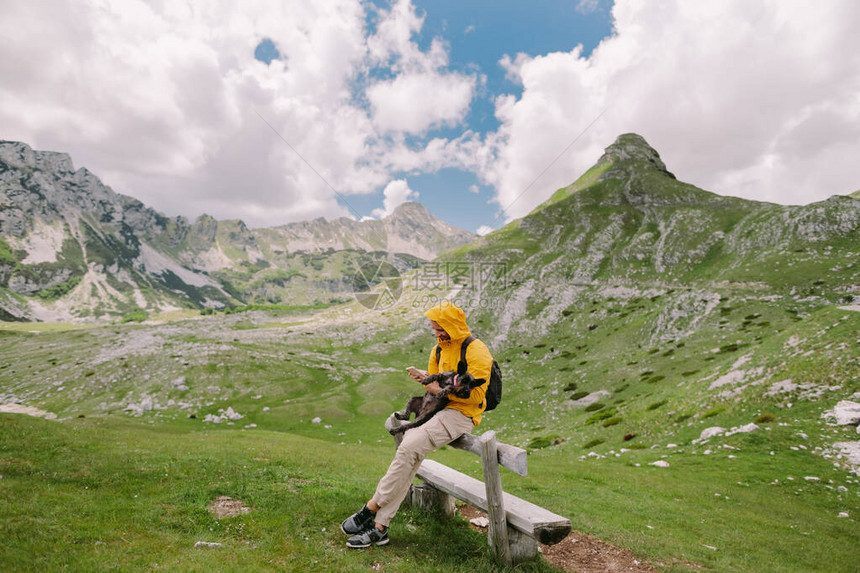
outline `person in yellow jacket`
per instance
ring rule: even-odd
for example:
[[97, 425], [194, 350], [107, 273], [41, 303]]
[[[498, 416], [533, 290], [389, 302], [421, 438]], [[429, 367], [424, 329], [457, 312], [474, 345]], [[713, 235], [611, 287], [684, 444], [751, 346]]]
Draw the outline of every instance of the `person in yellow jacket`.
[[[473, 389], [469, 397], [464, 399], [449, 394], [449, 403], [428, 422], [420, 426], [407, 430], [386, 473], [379, 482], [373, 496], [362, 509], [342, 522], [340, 529], [349, 536], [347, 547], [362, 548], [372, 545], [384, 545], [388, 543], [388, 526], [406, 495], [420, 466], [426, 455], [467, 433], [480, 423], [485, 406], [485, 395], [489, 382], [493, 359], [489, 350], [481, 340], [474, 339], [467, 347], [465, 356], [469, 372], [477, 379], [485, 379], [485, 383]], [[457, 370], [463, 341], [471, 335], [465, 319], [465, 311], [450, 303], [444, 302], [424, 312], [437, 341], [430, 354], [427, 371], [412, 369], [409, 375], [419, 382], [429, 374]], [[426, 390], [434, 395], [442, 389], [434, 382], [426, 386]], [[437, 345], [441, 350], [437, 362]]]

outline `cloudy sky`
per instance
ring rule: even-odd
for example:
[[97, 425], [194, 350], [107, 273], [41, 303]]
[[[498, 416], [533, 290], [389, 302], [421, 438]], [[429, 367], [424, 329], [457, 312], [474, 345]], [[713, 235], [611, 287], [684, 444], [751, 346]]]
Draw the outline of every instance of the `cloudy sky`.
[[382, 217], [407, 200], [419, 200], [444, 220], [472, 231], [491, 229], [523, 215], [585, 171], [620, 133], [639, 132], [655, 147], [678, 178], [717, 193], [785, 204], [803, 204], [860, 190], [860, 3], [850, 0], [587, 0], [519, 2], [515, 0], [314, 0], [184, 0], [3, 0], [0, 4], [0, 139], [23, 141], [38, 149], [70, 152], [76, 166], [86, 166], [117, 191], [139, 199], [167, 215], [238, 217], [255, 227], [319, 217]]

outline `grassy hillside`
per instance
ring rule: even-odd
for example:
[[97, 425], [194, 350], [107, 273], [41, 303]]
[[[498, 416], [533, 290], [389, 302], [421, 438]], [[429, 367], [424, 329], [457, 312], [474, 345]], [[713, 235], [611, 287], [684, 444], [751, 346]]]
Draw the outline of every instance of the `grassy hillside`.
[[[40, 563], [50, 569], [82, 562], [95, 571], [129, 560], [145, 568], [201, 569], [224, 561], [218, 548], [194, 549], [195, 541], [225, 542], [237, 569], [314, 570], [312, 565], [356, 571], [380, 562], [386, 571], [416, 566], [418, 571], [491, 570], [482, 539], [459, 525], [408, 512], [394, 524], [392, 547], [363, 554], [346, 553], [337, 522], [370, 494], [391, 455], [391, 439], [381, 426], [384, 418], [417, 390], [401, 369], [406, 364], [424, 365], [431, 342], [409, 290], [398, 306], [379, 314], [353, 304], [304, 315], [254, 312], [159, 325], [128, 325], [56, 332], [2, 334], [0, 380], [5, 396], [58, 413], [66, 421], [54, 422], [1, 414], [3, 449], [0, 486], [6, 505], [2, 522], [4, 538], [13, 539], [0, 560], [8, 570], [28, 570], [31, 547], [45, 546]], [[860, 480], [821, 455], [835, 441], [851, 440], [855, 430], [827, 427], [818, 417], [839, 398], [860, 390], [856, 379], [858, 314], [829, 306], [789, 313], [765, 301], [729, 298], [710, 319], [712, 327], [684, 340], [642, 344], [649, 324], [655, 324], [672, 295], [596, 305], [590, 302], [572, 320], [598, 317], [599, 327], [558, 325], [539, 342], [510, 346], [497, 352], [506, 376], [505, 401], [478, 430], [495, 429], [504, 441], [531, 449], [529, 477], [503, 473], [505, 489], [571, 518], [575, 530], [596, 534], [670, 570], [685, 571], [690, 561], [718, 571], [745, 571], [765, 561], [782, 571], [851, 571], [857, 555], [853, 539], [860, 508]], [[220, 494], [240, 499], [254, 509], [246, 515], [218, 523], [204, 508]], [[766, 413], [774, 414], [758, 431], [692, 444], [704, 428], [740, 426]], [[446, 449], [433, 457], [479, 478], [475, 456]], [[460, 545], [466, 558], [455, 563], [436, 556], [434, 534]], [[763, 398], [772, 381], [788, 379], [816, 386]], [[574, 406], [573, 395], [606, 390], [600, 410]], [[245, 417], [229, 424], [203, 421], [229, 407]], [[755, 372], [732, 383], [709, 390], [714, 381], [739, 370]], [[153, 410], [125, 411], [150, 397]], [[671, 464], [667, 469], [647, 465], [662, 458]], [[731, 397], [718, 395], [753, 382]]]
[[[385, 570], [448, 571], [493, 571], [485, 550], [485, 538], [469, 530], [463, 521], [441, 519], [406, 509], [395, 519], [390, 547], [363, 552], [348, 551], [336, 524], [366, 497], [391, 455], [390, 445], [344, 445], [277, 432], [213, 428], [201, 431], [191, 421], [153, 424], [113, 419], [77, 419], [61, 423], [5, 414], [0, 419], [2, 511], [0, 530], [5, 541], [0, 556], [4, 571], [47, 570], [181, 570], [260, 571], [364, 570], [377, 563]], [[766, 562], [781, 571], [851, 571], [856, 562], [855, 522], [836, 518], [836, 511], [857, 510], [829, 493], [827, 479], [838, 476], [823, 459], [810, 466], [804, 455], [787, 452], [789, 444], [797, 443], [792, 429], [779, 429], [764, 441], [747, 437], [730, 441], [741, 449], [733, 461], [723, 454], [709, 458], [671, 454], [669, 470], [643, 465], [658, 454], [640, 451], [586, 463], [576, 463], [561, 451], [537, 453], [530, 458], [530, 478], [504, 474], [505, 488], [570, 516], [575, 529], [592, 532], [678, 571], [688, 570], [682, 561], [693, 561], [716, 571], [749, 571]], [[219, 521], [206, 510], [219, 495], [241, 500], [250, 509], [249, 513]], [[448, 449], [433, 457], [476, 474], [472, 456]], [[759, 455], [776, 446], [781, 456], [762, 465]], [[194, 548], [197, 541], [223, 543], [221, 548]], [[530, 564], [519, 570], [548, 571], [546, 565]], [[822, 482], [802, 480], [811, 469]], [[442, 538], [448, 550], [441, 554], [435, 550]]]
[[[153, 427], [123, 420], [87, 419], [59, 423], [6, 414], [0, 417], [1, 514], [0, 566], [5, 571], [153, 571], [366, 571], [379, 562], [388, 570], [441, 571], [491, 571], [481, 534], [471, 531], [465, 521], [438, 520], [416, 511], [404, 511], [391, 531], [398, 538], [385, 549], [353, 552], [346, 548], [338, 523], [367, 497], [369, 479], [390, 457], [391, 447], [345, 446], [276, 432], [229, 430], [200, 431], [189, 423], [157, 424]], [[246, 514], [219, 520], [207, 510], [213, 500], [221, 495], [240, 500], [250, 510]], [[445, 538], [449, 553], [434, 552], [440, 537]], [[549, 571], [546, 565], [534, 564], [525, 571]], [[195, 547], [196, 542], [221, 543], [222, 547]], [[349, 469], [343, 465], [348, 451]]]

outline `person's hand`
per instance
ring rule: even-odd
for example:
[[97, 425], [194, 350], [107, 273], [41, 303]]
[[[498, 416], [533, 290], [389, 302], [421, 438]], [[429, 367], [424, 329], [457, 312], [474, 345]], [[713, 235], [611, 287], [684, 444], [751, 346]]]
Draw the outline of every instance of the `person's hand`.
[[409, 376], [420, 383], [428, 375], [427, 371], [420, 370], [416, 368], [411, 368], [407, 370]]
[[431, 394], [432, 395], [436, 395], [440, 392], [442, 391], [442, 390], [437, 381], [434, 381], [426, 385], [427, 392]]

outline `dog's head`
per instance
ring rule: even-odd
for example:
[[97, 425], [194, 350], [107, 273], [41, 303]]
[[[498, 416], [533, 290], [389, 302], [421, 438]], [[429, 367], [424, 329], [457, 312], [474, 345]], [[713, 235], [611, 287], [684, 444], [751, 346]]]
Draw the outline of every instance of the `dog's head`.
[[[443, 372], [434, 377], [441, 389], [451, 388], [451, 392], [461, 398], [468, 398], [472, 389], [486, 382], [484, 379], [477, 379], [471, 374], [465, 371], [465, 365], [461, 360], [457, 372], [451, 371]], [[432, 381], [428, 378], [426, 383]]]

